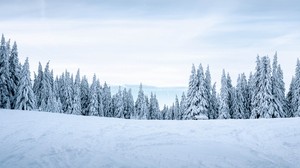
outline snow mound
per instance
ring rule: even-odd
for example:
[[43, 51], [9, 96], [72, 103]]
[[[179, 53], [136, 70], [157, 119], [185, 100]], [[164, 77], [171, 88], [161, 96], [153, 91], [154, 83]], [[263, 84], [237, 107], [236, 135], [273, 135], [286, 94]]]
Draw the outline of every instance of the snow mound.
[[189, 121], [162, 121], [128, 120], [121, 119], [79, 116], [51, 113], [28, 111], [6, 110], [0, 109], [0, 168], [47, 167], [54, 168], [72, 167], [99, 168], [161, 168], [219, 167], [217, 168], [238, 167], [249, 168], [262, 167], [267, 168], [286, 167], [297, 168], [300, 164], [300, 118], [280, 119], [236, 120], [211, 120]]

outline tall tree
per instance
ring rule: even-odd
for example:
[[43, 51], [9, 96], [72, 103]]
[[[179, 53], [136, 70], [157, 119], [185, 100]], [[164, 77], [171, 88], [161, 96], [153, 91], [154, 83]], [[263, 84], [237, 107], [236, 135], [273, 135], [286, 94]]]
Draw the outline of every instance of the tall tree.
[[229, 119], [230, 117], [230, 111], [228, 102], [229, 100], [229, 93], [228, 82], [225, 74], [225, 70], [223, 70], [222, 78], [221, 80], [221, 84], [220, 101], [220, 105], [219, 114], [218, 118], [221, 119]]
[[257, 65], [258, 67], [255, 77], [256, 89], [256, 94], [253, 95], [254, 98], [252, 103], [253, 107], [252, 111], [251, 118], [273, 118], [280, 117], [280, 114], [275, 112], [274, 107], [274, 98], [272, 92], [271, 68], [269, 58], [267, 56], [263, 56], [260, 61], [258, 61], [259, 64]]
[[107, 84], [105, 81], [102, 91], [102, 100], [103, 106], [104, 116], [109, 117], [113, 117], [112, 109], [111, 105], [112, 107], [112, 101], [110, 87], [109, 88]]
[[190, 76], [189, 81], [189, 85], [187, 95], [186, 106], [186, 110], [184, 114], [184, 119], [192, 119], [193, 115], [197, 113], [196, 110], [197, 110], [196, 106], [197, 101], [196, 94], [198, 90], [198, 80], [196, 70], [194, 65], [192, 65], [191, 75]]
[[93, 81], [90, 87], [90, 92], [89, 97], [90, 95], [89, 101], [90, 99], [89, 104], [89, 115], [95, 116], [99, 116], [98, 108], [99, 104], [98, 103], [97, 90], [97, 86], [96, 82], [97, 82], [96, 76], [94, 73], [93, 80]]
[[28, 58], [27, 58], [23, 66], [21, 73], [21, 79], [20, 84], [17, 91], [16, 105], [16, 109], [25, 110], [34, 110], [35, 108], [35, 97], [34, 93], [32, 89], [32, 85], [31, 83], [29, 67]]
[[78, 69], [75, 80], [73, 87], [73, 97], [72, 110], [72, 114], [79, 115], [81, 115], [82, 114], [81, 109], [81, 91], [80, 82], [81, 84], [80, 77], [80, 70]]
[[9, 58], [7, 50], [6, 45], [5, 39], [3, 33], [2, 35], [0, 49], [0, 108], [9, 109], [11, 108], [10, 95], [9, 88], [9, 61], [8, 63]]
[[140, 119], [147, 119], [148, 117], [149, 110], [147, 104], [146, 96], [145, 96], [142, 88], [142, 84], [140, 84], [140, 86], [137, 99], [135, 105], [135, 118]]
[[17, 46], [16, 42], [14, 42], [9, 59], [9, 69], [10, 79], [9, 77], [10, 82], [9, 83], [11, 87], [10, 92], [10, 96], [11, 108], [13, 109], [15, 108], [16, 96], [19, 84], [20, 84], [20, 82], [21, 74], [20, 76], [21, 71], [21, 67], [19, 63], [18, 53]]
[[89, 101], [90, 103], [89, 96], [90, 92], [89, 91], [89, 86], [88, 81], [86, 77], [87, 76], [83, 76], [80, 87], [81, 103], [81, 109], [82, 115], [88, 115], [89, 109]]

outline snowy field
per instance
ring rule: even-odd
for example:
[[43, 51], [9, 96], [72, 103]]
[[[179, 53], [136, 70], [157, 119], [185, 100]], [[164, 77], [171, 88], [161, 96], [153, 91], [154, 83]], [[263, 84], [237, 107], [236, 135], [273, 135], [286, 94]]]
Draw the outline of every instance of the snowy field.
[[289, 167], [296, 168], [300, 166], [300, 118], [282, 119], [236, 120], [187, 121], [149, 121], [77, 116], [51, 113], [4, 110], [0, 110], [0, 168], [7, 168], [41, 168], [45, 167], [58, 168], [66, 167], [75, 168], [144, 168], [175, 168], [179, 167], [194, 168], [199, 167], [250, 168], [282, 168]]

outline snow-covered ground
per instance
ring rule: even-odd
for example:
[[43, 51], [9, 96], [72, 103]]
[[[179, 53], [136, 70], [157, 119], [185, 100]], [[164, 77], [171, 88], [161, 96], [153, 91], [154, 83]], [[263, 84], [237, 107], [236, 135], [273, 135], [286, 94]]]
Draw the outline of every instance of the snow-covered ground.
[[168, 168], [184, 167], [188, 168], [201, 167], [233, 167], [242, 168], [255, 167], [270, 168], [299, 167], [300, 163], [300, 118], [282, 119], [236, 120], [185, 121], [149, 121], [77, 116], [42, 112], [26, 111], [0, 110], [0, 168], [46, 167], [57, 168], [63, 167], [88, 168], [132, 168], [151, 168]]

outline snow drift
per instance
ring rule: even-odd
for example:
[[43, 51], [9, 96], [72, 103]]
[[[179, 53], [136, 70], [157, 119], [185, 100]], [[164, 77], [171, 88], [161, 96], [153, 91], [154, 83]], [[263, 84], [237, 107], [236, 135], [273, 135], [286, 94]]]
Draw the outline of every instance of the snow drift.
[[245, 168], [256, 167], [272, 168], [277, 167], [298, 167], [300, 163], [300, 118], [278, 119], [238, 120], [174, 121], [142, 120], [130, 120], [110, 118], [89, 117], [51, 113], [28, 111], [5, 110], [0, 109], [0, 168], [20, 167], [49, 167], [53, 168], [68, 167], [83, 167], [87, 168], [100, 167], [132, 167], [136, 168], [147, 167], [157, 168], [162, 167], [168, 167], [172, 168], [181, 167], [241, 167]]

